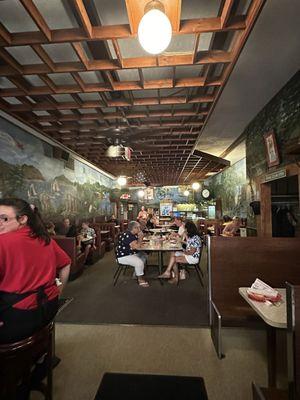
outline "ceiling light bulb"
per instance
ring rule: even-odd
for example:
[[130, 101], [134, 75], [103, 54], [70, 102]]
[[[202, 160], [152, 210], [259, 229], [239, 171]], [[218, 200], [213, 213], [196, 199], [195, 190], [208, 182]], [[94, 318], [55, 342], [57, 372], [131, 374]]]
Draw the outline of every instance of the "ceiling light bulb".
[[139, 190], [138, 192], [138, 196], [139, 198], [143, 198], [145, 195], [144, 190]]
[[119, 178], [118, 176], [117, 182], [119, 185], [120, 186], [125, 186], [127, 184], [127, 180], [126, 177], [122, 176], [120, 176]]
[[189, 191], [187, 190], [184, 191], [184, 196], [187, 196], [185, 197], [189, 196]]
[[158, 54], [163, 52], [167, 48], [170, 43], [172, 36], [172, 27], [169, 19], [165, 13], [161, 10], [164, 10], [162, 3], [158, 1], [152, 1], [146, 5], [145, 9], [145, 13], [141, 20], [139, 24], [138, 31], [138, 38], [141, 45], [145, 51], [151, 54]]
[[195, 190], [195, 191], [199, 190], [200, 186], [201, 185], [197, 182], [194, 182], [192, 185], [193, 190]]

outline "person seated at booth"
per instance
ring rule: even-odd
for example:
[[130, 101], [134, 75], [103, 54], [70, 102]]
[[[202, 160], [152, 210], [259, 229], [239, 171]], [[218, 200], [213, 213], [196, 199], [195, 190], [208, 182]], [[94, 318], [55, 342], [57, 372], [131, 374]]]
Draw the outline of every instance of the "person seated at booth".
[[[186, 221], [185, 225], [185, 229], [187, 237], [186, 244], [186, 249], [183, 251], [177, 251], [172, 253], [170, 259], [169, 263], [167, 268], [163, 274], [158, 278], [169, 279], [169, 283], [173, 284], [177, 284], [179, 278], [178, 267], [178, 263], [187, 264], [197, 264], [200, 258], [201, 244], [201, 239], [198, 232], [196, 225], [191, 221]], [[172, 271], [174, 272], [174, 277], [170, 280]]]
[[127, 231], [126, 231], [119, 235], [118, 240], [116, 247], [116, 256], [119, 263], [123, 265], [129, 265], [134, 267], [138, 283], [142, 287], [149, 287], [149, 283], [144, 279], [144, 271], [146, 259], [146, 255], [142, 252], [138, 252], [136, 250], [141, 243], [143, 238], [143, 232], [141, 231], [140, 224], [135, 221], [129, 222]]
[[90, 227], [89, 226], [89, 222], [85, 221], [86, 222], [82, 222], [82, 227], [78, 236], [77, 237], [78, 242], [78, 246], [80, 246], [81, 250], [84, 254], [84, 262], [86, 262], [91, 248], [92, 248], [96, 249], [95, 242], [96, 234], [94, 229]]
[[72, 225], [69, 218], [64, 218], [62, 222], [62, 224], [58, 224], [57, 228], [56, 226], [56, 231], [58, 235], [62, 235], [68, 237], [76, 237], [77, 232], [76, 227], [73, 223]]
[[240, 218], [235, 216], [236, 217], [233, 217], [232, 221], [227, 224], [226, 225], [222, 232], [222, 235], [227, 236], [234, 236], [238, 235], [239, 230], [241, 225], [240, 220]]

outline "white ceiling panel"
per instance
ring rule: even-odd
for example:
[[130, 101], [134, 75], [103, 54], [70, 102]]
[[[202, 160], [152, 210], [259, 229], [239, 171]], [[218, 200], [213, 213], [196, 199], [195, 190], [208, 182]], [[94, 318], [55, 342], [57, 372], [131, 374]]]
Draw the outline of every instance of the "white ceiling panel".
[[73, 14], [70, 10], [69, 6], [68, 1], [56, 0], [33, 0], [35, 4], [43, 16], [50, 29], [60, 29], [73, 28], [78, 26], [77, 22]]
[[55, 73], [51, 74], [48, 74], [49, 78], [53, 80], [53, 82], [57, 85], [69, 85], [74, 84], [76, 83], [74, 79], [71, 74], [67, 73]]
[[98, 93], [96, 92], [92, 92], [94, 93], [80, 93], [78, 94], [81, 99], [81, 100], [86, 101], [97, 101], [99, 100], [100, 102], [100, 97]]
[[125, 1], [115, 0], [94, 0], [95, 5], [102, 25], [128, 24], [129, 23], [127, 15], [126, 4], [125, 6]]
[[84, 82], [88, 84], [91, 83], [96, 83], [103, 82], [103, 79], [100, 73], [99, 72], [89, 71], [87, 72], [79, 72], [80, 77], [82, 78]]
[[24, 78], [33, 86], [46, 86], [46, 84], [40, 79], [38, 75], [25, 75]]
[[218, 13], [221, 4], [221, 0], [182, 0], [181, 11], [181, 19], [207, 18], [211, 17], [215, 17]]
[[64, 43], [60, 44], [47, 44], [42, 46], [44, 49], [48, 54], [54, 63], [55, 62], [74, 62], [79, 61], [79, 59], [72, 46], [68, 43]]
[[18, 63], [22, 65], [35, 64], [42, 64], [42, 61], [35, 52], [30, 46], [13, 46], [11, 47], [7, 47], [6, 50], [15, 58]]
[[12, 33], [32, 31], [38, 31], [38, 28], [32, 20], [31, 18], [24, 8], [18, 0], [5, 0], [0, 2], [0, 20], [3, 24], [8, 30], [8, 31]]
[[0, 77], [0, 89], [3, 89], [16, 87], [10, 80], [4, 77]]

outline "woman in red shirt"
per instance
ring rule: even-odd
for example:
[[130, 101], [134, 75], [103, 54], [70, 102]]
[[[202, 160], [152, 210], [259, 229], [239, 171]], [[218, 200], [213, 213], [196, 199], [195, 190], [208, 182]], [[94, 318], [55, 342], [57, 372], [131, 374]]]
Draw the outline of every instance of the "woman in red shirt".
[[[48, 324], [54, 317], [58, 309], [58, 297], [68, 279], [71, 260], [66, 254], [49, 235], [38, 212], [37, 208], [20, 199], [12, 198], [10, 199], [0, 199], [0, 343], [7, 343], [16, 341], [26, 338]], [[58, 287], [56, 283], [57, 272], [62, 285]]]

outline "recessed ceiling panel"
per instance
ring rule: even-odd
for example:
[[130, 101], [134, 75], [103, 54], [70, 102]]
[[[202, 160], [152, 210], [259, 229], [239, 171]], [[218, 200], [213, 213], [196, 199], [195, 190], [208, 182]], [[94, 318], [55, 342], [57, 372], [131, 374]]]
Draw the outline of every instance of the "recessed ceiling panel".
[[78, 26], [76, 19], [74, 15], [70, 9], [69, 2], [64, 0], [33, 0], [35, 4], [43, 16], [46, 22], [50, 29], [60, 29], [73, 28]]
[[9, 32], [14, 33], [19, 32], [36, 31], [39, 29], [32, 20], [29, 15], [21, 4], [18, 0], [7, 0], [3, 1], [0, 1], [0, 20], [3, 25], [7, 28]]
[[22, 65], [35, 64], [42, 64], [42, 61], [35, 52], [30, 46], [17, 46], [13, 47], [9, 47], [5, 49], [15, 58], [18, 63]]
[[44, 50], [48, 53], [53, 62], [74, 62], [79, 61], [79, 59], [72, 46], [68, 43], [64, 43], [62, 44], [55, 44], [43, 45]]
[[49, 78], [53, 80], [53, 82], [57, 85], [69, 85], [74, 84], [76, 83], [74, 79], [71, 74], [67, 73], [55, 73], [51, 74], [48, 74]]

